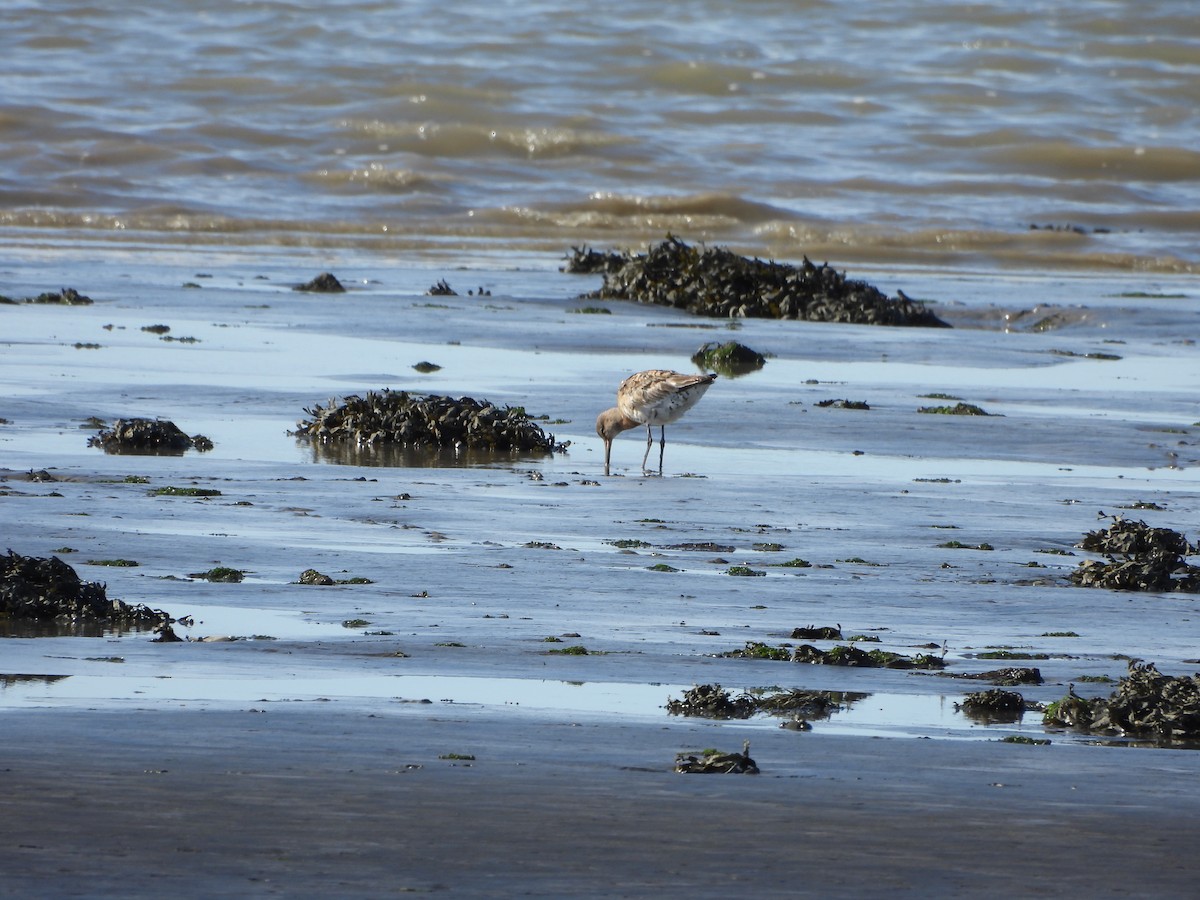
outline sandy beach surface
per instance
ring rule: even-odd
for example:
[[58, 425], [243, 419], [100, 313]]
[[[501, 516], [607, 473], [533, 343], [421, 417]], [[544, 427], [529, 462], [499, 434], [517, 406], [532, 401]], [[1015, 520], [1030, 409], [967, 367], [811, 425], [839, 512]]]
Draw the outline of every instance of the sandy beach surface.
[[[7, 859], [0, 888], [10, 896], [112, 896], [387, 896], [420, 892], [456, 896], [867, 896], [1189, 897], [1195, 895], [1195, 754], [923, 740], [891, 740], [765, 731], [752, 748], [764, 772], [757, 776], [680, 776], [663, 765], [679, 744], [710, 739], [699, 726], [619, 722], [515, 721], [511, 715], [470, 716], [439, 709], [430, 714], [349, 714], [333, 709], [174, 711], [145, 709], [125, 711], [5, 714], [2, 833]], [[449, 748], [476, 751], [473, 763], [440, 759]]]
[[[207, 252], [85, 253], [33, 249], [5, 270], [5, 293], [18, 299], [70, 284], [96, 300], [90, 307], [1, 306], [0, 532], [5, 547], [29, 556], [58, 556], [116, 598], [167, 610], [183, 643], [154, 643], [150, 633], [0, 639], [0, 828], [9, 861], [0, 869], [0, 896], [380, 896], [421, 891], [457, 896], [860, 896], [1195, 896], [1200, 757], [1195, 750], [1047, 729], [1036, 711], [1004, 723], [972, 720], [956, 704], [988, 684], [960, 677], [1010, 665], [1039, 667], [1044, 683], [1017, 687], [1028, 703], [1107, 695], [1135, 657], [1176, 675], [1195, 670], [1198, 630], [1193, 596], [1078, 589], [1066, 577], [1088, 555], [1074, 545], [1116, 513], [1194, 535], [1199, 505], [1194, 284], [1165, 277], [1067, 275], [1020, 278], [914, 271], [854, 274], [931, 301], [954, 329], [892, 329], [774, 321], [708, 322], [663, 309], [579, 300], [599, 279], [562, 275], [553, 259], [387, 265], [372, 257]], [[312, 404], [384, 387], [520, 405], [570, 447], [565, 454], [520, 459], [329, 452], [288, 435]], [[692, 371], [691, 355], [707, 340], [736, 340], [770, 356], [761, 372], [721, 379], [683, 421], [668, 428], [664, 477], [642, 477], [640, 435], [618, 437], [608, 478], [592, 423], [626, 373], [655, 366]], [[796, 688], [835, 692], [837, 708], [806, 731], [782, 730], [778, 716], [722, 721], [667, 715], [665, 703], [698, 683], [754, 692]], [[720, 656], [752, 642], [794, 646], [793, 628], [835, 625], [865, 647], [943, 658], [943, 671], [850, 668]], [[87, 445], [94, 421], [159, 416], [215, 441], [213, 451], [175, 456], [110, 455]], [[676, 775], [675, 756], [749, 742], [759, 775]], [[347, 295], [317, 296], [291, 290], [326, 268], [347, 283]], [[962, 400], [990, 416], [928, 416], [919, 407]], [[217, 565], [246, 572], [236, 585], [196, 577]], [[309, 567], [348, 582], [328, 587], [296, 584]], [[203, 487], [211, 496], [161, 496], [162, 487]], [[443, 277], [461, 291], [451, 298], [425, 295]], [[866, 402], [868, 410], [817, 405], [836, 398]]]

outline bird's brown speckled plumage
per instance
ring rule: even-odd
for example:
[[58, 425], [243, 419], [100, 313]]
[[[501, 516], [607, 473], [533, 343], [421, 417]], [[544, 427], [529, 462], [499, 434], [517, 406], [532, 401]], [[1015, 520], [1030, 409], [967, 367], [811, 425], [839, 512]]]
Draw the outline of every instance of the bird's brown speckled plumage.
[[694, 405], [717, 378], [716, 374], [689, 375], [669, 370], [654, 369], [635, 373], [624, 380], [617, 390], [617, 405], [601, 413], [597, 420], [596, 430], [605, 442], [605, 473], [609, 473], [612, 441], [621, 432], [642, 425], [647, 426], [647, 446], [643, 461], [644, 472], [653, 441], [652, 426], [660, 426], [660, 459], [659, 472], [661, 476], [665, 446], [665, 425], [676, 421]]

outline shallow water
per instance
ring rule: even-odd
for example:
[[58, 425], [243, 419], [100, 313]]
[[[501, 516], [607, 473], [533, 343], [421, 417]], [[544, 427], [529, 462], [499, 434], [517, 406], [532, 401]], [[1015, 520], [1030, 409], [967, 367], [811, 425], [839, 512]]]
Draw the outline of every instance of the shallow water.
[[13, 0], [0, 11], [0, 52], [6, 63], [0, 110], [0, 225], [10, 247], [98, 240], [132, 248], [147, 240], [184, 246], [358, 247], [408, 257], [494, 247], [557, 254], [573, 244], [621, 245], [659, 239], [668, 231], [781, 258], [1025, 269], [1034, 266], [1196, 272], [1200, 231], [1200, 124], [1194, 114], [1200, 28], [1191, 3], [1177, 0], [1131, 5], [1092, 0], [1061, 6], [937, 2], [648, 4], [614, 0], [601, 11], [576, 3], [384, 3], [368, 0], [122, 4], [119, 8], [64, 0]]
[[[866, 692], [873, 698], [815, 724], [814, 731], [963, 738], [1043, 733], [1034, 713], [1015, 726], [978, 726], [952, 710], [955, 701], [986, 684], [914, 673], [719, 658], [747, 641], [788, 642], [792, 628], [819, 623], [881, 638], [873, 647], [911, 654], [930, 644], [944, 648], [952, 675], [997, 668], [978, 653], [1004, 647], [1036, 654], [1046, 684], [1019, 690], [1034, 702], [1110, 691], [1081, 677], [1120, 678], [1128, 655], [1153, 661], [1170, 674], [1186, 673], [1196, 651], [1194, 599], [1067, 588], [1064, 578], [1083, 556], [1072, 545], [1118, 511], [1193, 535], [1199, 501], [1194, 394], [1200, 359], [1187, 333], [1199, 307], [1190, 281], [1166, 279], [1155, 297], [1126, 297], [1136, 279], [1060, 275], [1012, 280], [927, 272], [891, 275], [942, 301], [955, 330], [890, 329], [789, 322], [701, 322], [667, 310], [611, 302], [612, 316], [576, 314], [576, 295], [595, 283], [542, 266], [478, 266], [450, 273], [345, 253], [336, 269], [356, 288], [341, 298], [297, 294], [290, 286], [311, 276], [303, 256], [279, 253], [256, 262], [216, 253], [177, 261], [172, 250], [119, 258], [81, 251], [33, 254], [6, 270], [17, 297], [57, 282], [86, 285], [93, 307], [2, 306], [0, 535], [18, 553], [60, 556], [115, 597], [195, 617], [184, 644], [151, 644], [148, 635], [0, 640], [4, 673], [71, 677], [6, 686], [0, 707], [185, 704], [222, 707], [327, 700], [390, 715], [421, 715], [420, 698], [485, 715], [669, 717], [659, 707], [693, 683]], [[401, 467], [330, 461], [287, 433], [312, 403], [383, 387], [478, 397], [525, 407], [571, 446], [565, 455], [528, 459], [439, 459]], [[665, 478], [640, 477], [641, 439], [634, 433], [616, 441], [614, 478], [603, 478], [593, 420], [628, 370], [664, 365], [683, 369], [712, 331], [774, 354], [758, 374], [722, 380], [668, 435]], [[178, 456], [114, 456], [86, 446], [85, 418], [159, 415], [217, 442], [213, 452]], [[975, 327], [1028, 307], [1031, 298], [1087, 311], [1075, 324], [1046, 333]], [[983, 419], [920, 415], [929, 393], [952, 392], [997, 414]], [[427, 298], [423, 290], [442, 275], [488, 286], [490, 297]], [[308, 567], [373, 583], [322, 588], [295, 584]], [[151, 496], [154, 487], [192, 484], [222, 491], [212, 500]], [[242, 584], [211, 584], [188, 577], [220, 564], [248, 571]], [[818, 408], [819, 399], [867, 400], [868, 411]], [[702, 540], [734, 547], [718, 554], [670, 548]], [[199, 342], [167, 342], [141, 328], [153, 323]], [[117, 556], [138, 561], [136, 569], [88, 565]], [[743, 579], [725, 574], [735, 564], [767, 574]], [[573, 644], [587, 647], [587, 657], [548, 653]], [[24, 474], [44, 468], [61, 480], [32, 482]], [[444, 367], [426, 376], [410, 368], [423, 359]], [[946, 549], [949, 539], [994, 550]], [[801, 556], [811, 568], [777, 566]], [[1153, 500], [1163, 511], [1127, 510]], [[632, 553], [614, 542], [644, 540]], [[1087, 359], [1097, 349], [1121, 359]]]

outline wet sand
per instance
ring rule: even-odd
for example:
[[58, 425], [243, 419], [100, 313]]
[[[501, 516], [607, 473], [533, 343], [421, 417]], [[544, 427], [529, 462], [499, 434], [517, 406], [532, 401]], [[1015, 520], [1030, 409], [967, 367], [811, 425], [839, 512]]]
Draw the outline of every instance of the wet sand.
[[[751, 750], [765, 772], [757, 776], [680, 776], [664, 767], [681, 739], [700, 737], [689, 726], [516, 724], [509, 721], [350, 715], [328, 710], [177, 712], [144, 709], [130, 712], [25, 712], [5, 717], [2, 836], [9, 856], [0, 884], [9, 896], [105, 896], [381, 896], [409, 892], [469, 896], [727, 896], [732, 890], [767, 896], [867, 895], [882, 891], [899, 896], [1192, 896], [1195, 884], [1195, 754], [1182, 751], [1134, 752], [914, 740], [905, 741], [763, 733]], [[467, 747], [478, 750], [474, 762], [438, 759]]]
[[[796, 626], [836, 624], [905, 655], [939, 647], [953, 676], [1007, 666], [979, 654], [1006, 649], [1031, 655], [1046, 683], [1019, 689], [1030, 702], [1107, 694], [1132, 655], [1175, 675], [1195, 668], [1194, 598], [1069, 588], [1079, 538], [1116, 512], [1195, 535], [1200, 486], [1194, 474], [1197, 353], [1187, 337], [1197, 302], [1184, 282], [1154, 284], [1151, 298], [1130, 299], [1134, 280], [1051, 277], [1023, 280], [909, 272], [881, 287], [942, 299], [952, 332], [746, 321], [738, 327], [613, 302], [611, 315], [573, 313], [590, 282], [542, 268], [390, 269], [359, 259], [332, 260], [349, 297], [307, 297], [289, 289], [317, 273], [307, 261], [273, 258], [272, 268], [223, 257], [183, 262], [32, 261], [9, 275], [11, 297], [72, 283], [99, 302], [90, 308], [3, 307], [0, 534], [17, 553], [60, 556], [117, 598], [193, 617], [182, 644], [153, 644], [145, 634], [1, 640], [4, 840], [19, 862], [0, 873], [0, 893], [86, 895], [357, 894], [439, 890], [456, 895], [861, 894], [1190, 896], [1200, 757], [1194, 750], [1096, 745], [1081, 735], [1044, 729], [1036, 713], [999, 725], [968, 720], [954, 704], [984, 684], [923, 672], [808, 666], [716, 656], [753, 640], [780, 645]], [[523, 405], [571, 448], [566, 456], [512, 460], [332, 460], [287, 436], [306, 405], [383, 386]], [[657, 365], [688, 370], [691, 352], [716, 337], [774, 354], [759, 374], [720, 381], [668, 435], [665, 478], [640, 476], [641, 439], [618, 438], [609, 479], [591, 423], [626, 372]], [[664, 702], [699, 682], [746, 690], [780, 687], [865, 693], [805, 733], [780, 730], [774, 718], [719, 723], [666, 716]], [[175, 457], [110, 456], [88, 447], [84, 418], [159, 415], [217, 442], [213, 452]], [[679, 776], [671, 771], [676, 752], [738, 748], [749, 738], [760, 776]], [[1070, 308], [1070, 326], [1042, 334], [993, 327], [1034, 298]], [[952, 393], [997, 415], [970, 419], [916, 414], [931, 393]], [[490, 289], [488, 298], [422, 296], [441, 276]], [[294, 583], [308, 567], [371, 583], [318, 588]], [[211, 584], [191, 576], [219, 564], [248, 572], [242, 584]], [[220, 490], [211, 500], [151, 495], [169, 484]], [[141, 328], [161, 323], [197, 343], [165, 342]], [[820, 399], [866, 400], [869, 412], [817, 407]], [[692, 541], [731, 548], [711, 553], [674, 549]], [[1010, 736], [1052, 740], [1048, 747], [1000, 743]], [[130, 569], [88, 564], [114, 557], [136, 560]], [[444, 367], [430, 376], [410, 369], [424, 359]], [[725, 574], [741, 565], [767, 574], [745, 579]], [[584, 645], [586, 657], [549, 652]]]

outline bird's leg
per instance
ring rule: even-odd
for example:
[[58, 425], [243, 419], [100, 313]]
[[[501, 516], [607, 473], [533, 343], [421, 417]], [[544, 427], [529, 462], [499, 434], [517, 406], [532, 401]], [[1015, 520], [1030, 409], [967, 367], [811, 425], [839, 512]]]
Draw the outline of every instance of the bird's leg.
[[660, 456], [659, 475], [662, 476], [663, 472], [663, 461], [665, 450], [665, 425], [660, 427]]
[[642, 468], [644, 473], [646, 472], [646, 467], [650, 450], [653, 444], [652, 427], [653, 426], [647, 425], [647, 442], [646, 449], [643, 460]]

